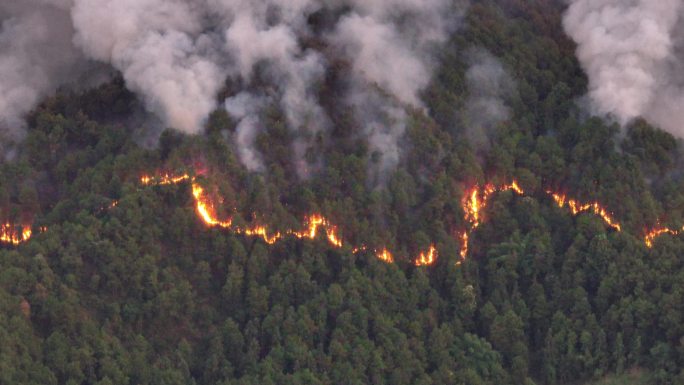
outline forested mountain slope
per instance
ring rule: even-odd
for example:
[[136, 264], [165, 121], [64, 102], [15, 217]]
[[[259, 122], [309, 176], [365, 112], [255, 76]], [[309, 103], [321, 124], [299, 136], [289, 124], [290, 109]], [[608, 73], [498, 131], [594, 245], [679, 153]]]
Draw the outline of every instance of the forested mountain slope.
[[[239, 161], [232, 135], [238, 124], [222, 109], [210, 115], [205, 135], [188, 136], [167, 129], [156, 146], [146, 146], [148, 130], [132, 116], [143, 103], [128, 90], [120, 77], [88, 91], [59, 90], [29, 114], [27, 134], [11, 160], [0, 164], [0, 207], [9, 232], [32, 228], [30, 239], [17, 245], [5, 242], [0, 253], [0, 384], [580, 384], [641, 367], [653, 384], [684, 384], [684, 236], [660, 234], [648, 248], [644, 238], [654, 228], [680, 229], [684, 223], [681, 142], [640, 119], [624, 128], [586, 114], [578, 101], [587, 91], [587, 80], [575, 56], [575, 44], [564, 35], [561, 20], [564, 5], [550, 0], [474, 1], [465, 17], [465, 24], [441, 52], [438, 71], [423, 95], [426, 110], [410, 109], [398, 169], [380, 178], [373, 174], [379, 157], [358, 134], [363, 130], [343, 107], [332, 118], [331, 138], [321, 139], [307, 156], [322, 163], [307, 180], [298, 178], [284, 112], [275, 104], [263, 117], [266, 129], [255, 140], [264, 158], [265, 172], [249, 173]], [[287, 237], [275, 244], [201, 221], [191, 183], [141, 184], [141, 176], [190, 174], [212, 202], [215, 215], [241, 227], [261, 223], [272, 233], [307, 227], [307, 216], [318, 212], [335, 225], [346, 245], [336, 248], [322, 231], [313, 240]], [[515, 180], [524, 196], [510, 189], [490, 194], [476, 227], [469, 223], [464, 203], [475, 186], [506, 185]], [[577, 213], [558, 205], [548, 190], [585, 202], [599, 202], [621, 226], [618, 232], [590, 209]], [[320, 98], [334, 110], [339, 79], [350, 64], [340, 62], [320, 86]], [[415, 257], [434, 245], [435, 261], [416, 267]], [[391, 264], [376, 257], [382, 247], [393, 252]], [[461, 255], [463, 230], [468, 229], [468, 254]], [[224, 97], [236, 86], [226, 82]]]

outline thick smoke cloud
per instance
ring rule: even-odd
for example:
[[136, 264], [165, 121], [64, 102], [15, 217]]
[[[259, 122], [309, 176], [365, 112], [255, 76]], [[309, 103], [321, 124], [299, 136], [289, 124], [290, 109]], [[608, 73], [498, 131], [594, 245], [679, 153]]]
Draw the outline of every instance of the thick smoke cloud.
[[40, 98], [54, 91], [63, 79], [73, 78], [82, 64], [81, 55], [71, 42], [74, 32], [69, 14], [61, 6], [60, 2], [36, 1], [0, 2], [0, 129], [5, 139], [14, 140], [21, 138], [23, 123], [23, 116], [37, 104]]
[[[381, 154], [380, 169], [391, 170], [399, 161], [398, 143], [404, 131], [407, 107], [423, 109], [419, 93], [428, 85], [435, 62], [434, 53], [456, 27], [465, 7], [460, 0], [199, 0], [29, 0], [19, 5], [0, 5], [3, 27], [0, 40], [0, 116], [10, 125], [16, 125], [41, 97], [70, 77], [66, 72], [79, 62], [94, 61], [108, 64], [122, 73], [128, 88], [140, 95], [147, 109], [169, 126], [188, 133], [200, 133], [210, 112], [219, 107], [217, 96], [227, 80], [241, 87], [222, 105], [238, 123], [235, 139], [241, 161], [252, 171], [263, 171], [263, 161], [255, 146], [255, 139], [264, 125], [261, 119], [263, 107], [278, 105], [283, 111], [293, 138], [293, 153], [300, 176], [306, 177], [311, 171], [305, 156], [313, 144], [329, 129], [331, 122], [319, 99], [320, 88], [331, 68], [331, 61], [349, 63], [348, 78], [340, 101], [352, 108], [373, 150]], [[52, 55], [43, 54], [46, 46], [53, 49]]]
[[212, 58], [215, 46], [211, 35], [203, 33], [203, 13], [195, 3], [179, 0], [75, 0], [71, 12], [76, 32], [75, 41], [89, 58], [109, 63], [122, 72], [128, 87], [133, 91], [143, 96], [147, 107], [169, 125], [185, 132], [194, 133], [199, 132], [204, 119], [216, 107], [215, 96], [220, 88], [223, 75], [218, 63]]
[[684, 127], [681, 123], [684, 116], [684, 2], [680, 0], [577, 0], [572, 2], [564, 17], [564, 29], [578, 44], [577, 55], [589, 78], [589, 96], [596, 113], [612, 115], [624, 124], [637, 117], [641, 117], [680, 137], [684, 137]]

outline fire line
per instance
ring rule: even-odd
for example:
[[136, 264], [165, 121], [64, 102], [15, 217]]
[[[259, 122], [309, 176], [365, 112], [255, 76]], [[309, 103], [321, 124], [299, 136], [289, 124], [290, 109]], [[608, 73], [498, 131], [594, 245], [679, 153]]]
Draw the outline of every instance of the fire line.
[[[215, 211], [213, 203], [201, 185], [189, 174], [175, 175], [165, 173], [154, 176], [144, 175], [139, 179], [143, 186], [158, 186], [190, 183], [195, 204], [195, 209], [202, 222], [211, 227], [217, 227], [231, 230], [238, 234], [259, 238], [271, 246], [286, 237], [315, 240], [319, 235], [323, 236], [329, 245], [336, 248], [342, 248], [345, 244], [337, 226], [320, 214], [311, 214], [304, 219], [305, 226], [302, 230], [292, 229], [282, 232], [270, 232], [265, 225], [255, 225], [251, 227], [241, 227], [233, 225], [232, 218], [219, 219]], [[506, 191], [511, 191], [518, 195], [526, 195], [517, 181], [513, 180], [510, 184], [475, 186], [466, 191], [461, 203], [466, 227], [455, 235], [460, 242], [459, 264], [467, 258], [469, 251], [469, 242], [472, 234], [484, 221], [483, 214], [494, 194]], [[619, 232], [622, 231], [622, 225], [614, 219], [611, 213], [598, 202], [582, 202], [568, 197], [564, 194], [549, 190], [545, 190], [559, 208], [568, 208], [572, 215], [578, 215], [582, 213], [591, 213], [599, 217], [609, 227]], [[0, 243], [16, 245], [29, 241], [33, 234], [31, 225], [16, 226], [8, 222], [0, 225]], [[647, 248], [652, 248], [655, 240], [665, 234], [676, 236], [684, 233], [684, 228], [674, 229], [659, 226], [646, 230], [643, 240]], [[391, 264], [396, 260], [393, 255], [386, 247], [376, 248], [361, 245], [352, 247], [352, 253], [372, 251], [378, 259]], [[428, 266], [435, 263], [438, 255], [435, 245], [430, 245], [428, 250], [420, 252], [413, 260], [414, 266]], [[109, 208], [116, 207], [118, 201], [113, 201]], [[40, 228], [42, 233], [47, 228]]]

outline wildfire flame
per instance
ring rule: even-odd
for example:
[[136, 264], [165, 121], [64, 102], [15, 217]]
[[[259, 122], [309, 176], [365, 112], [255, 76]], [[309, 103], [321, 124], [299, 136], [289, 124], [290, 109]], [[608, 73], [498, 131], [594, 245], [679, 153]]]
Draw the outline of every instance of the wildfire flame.
[[494, 193], [511, 190], [520, 195], [524, 195], [524, 191], [515, 180], [510, 184], [502, 185], [498, 187], [491, 184], [487, 184], [481, 189], [477, 186], [473, 187], [466, 195], [462, 203], [462, 207], [465, 214], [465, 220], [470, 223], [472, 230], [478, 227], [482, 221], [482, 212], [486, 207], [490, 198]]
[[467, 231], [463, 231], [460, 238], [461, 238], [461, 246], [460, 253], [459, 253], [462, 260], [464, 260], [467, 256], [469, 248], [469, 235]]
[[30, 225], [21, 225], [22, 229], [23, 230], [19, 231], [16, 226], [10, 223], [0, 224], [0, 242], [7, 244], [18, 245], [29, 240], [32, 235], [32, 230]]
[[336, 233], [334, 228], [326, 230], [326, 234], [327, 238], [330, 243], [336, 247], [342, 247], [343, 245], [342, 241]]
[[436, 250], [434, 246], [430, 246], [429, 251], [428, 249], [427, 253], [421, 252], [419, 255], [418, 259], [415, 260], [414, 264], [417, 266], [426, 266], [431, 265], [435, 262], [436, 258]]
[[[274, 244], [286, 236], [312, 240], [317, 238], [318, 234], [324, 234], [327, 241], [332, 247], [341, 248], [344, 244], [336, 226], [326, 218], [319, 214], [310, 215], [305, 219], [306, 226], [301, 230], [288, 230], [283, 233], [277, 232], [271, 233], [265, 225], [256, 225], [250, 228], [241, 228], [233, 226], [231, 217], [222, 221], [216, 216], [213, 203], [193, 177], [187, 174], [176, 176], [168, 174], [155, 176], [143, 176], [140, 181], [144, 185], [166, 185], [190, 182], [197, 212], [202, 221], [209, 226], [230, 229], [239, 234], [260, 238], [268, 244]], [[458, 265], [468, 256], [470, 235], [484, 222], [483, 214], [493, 194], [509, 190], [519, 195], [526, 194], [515, 179], [509, 184], [476, 186], [467, 190], [462, 201], [462, 207], [467, 228], [458, 234], [461, 245], [459, 254], [461, 258]], [[622, 231], [622, 225], [614, 219], [607, 209], [597, 202], [586, 203], [570, 198], [563, 194], [547, 190], [546, 193], [550, 195], [558, 207], [563, 208], [567, 207], [574, 216], [584, 212], [590, 212], [601, 218], [606, 225], [618, 231]], [[657, 228], [647, 232], [643, 240], [648, 248], [652, 247], [655, 239], [664, 234], [677, 235], [684, 232], [684, 227], [678, 231], [667, 228]], [[386, 248], [370, 249], [365, 245], [352, 247], [353, 254], [372, 250], [377, 258], [388, 263], [394, 262], [394, 255]], [[433, 244], [428, 250], [420, 253], [413, 263], [417, 266], [425, 266], [435, 264], [438, 252]], [[2, 229], [1, 242], [19, 243], [23, 240], [17, 235], [7, 235], [6, 225]], [[30, 229], [25, 237], [30, 237]]]
[[[193, 177], [187, 174], [176, 176], [168, 174], [163, 174], [158, 176], [143, 176], [140, 181], [144, 185], [166, 185], [190, 182], [197, 212], [202, 221], [209, 226], [230, 229], [239, 234], [260, 238], [268, 244], [274, 244], [285, 237], [290, 236], [300, 239], [316, 239], [319, 234], [324, 234], [327, 241], [332, 247], [341, 248], [344, 244], [336, 226], [331, 223], [328, 219], [319, 214], [311, 215], [305, 219], [306, 226], [301, 230], [288, 230], [283, 233], [277, 232], [271, 233], [265, 225], [256, 225], [250, 228], [244, 228], [234, 227], [231, 218], [222, 221], [216, 216], [213, 203]], [[461, 258], [458, 264], [465, 260], [469, 251], [469, 242], [471, 233], [483, 223], [483, 214], [493, 194], [509, 190], [519, 195], [525, 195], [524, 189], [514, 180], [510, 184], [498, 185], [488, 184], [482, 187], [476, 186], [467, 190], [462, 202], [462, 207], [467, 228], [459, 234], [461, 245], [459, 254]], [[622, 226], [609, 214], [608, 210], [597, 202], [585, 203], [569, 198], [564, 194], [546, 190], [560, 208], [568, 207], [574, 216], [584, 212], [590, 212], [598, 216], [610, 227], [618, 231], [622, 231]], [[437, 250], [433, 244], [428, 250], [420, 253], [413, 263], [417, 266], [427, 266], [435, 263], [437, 256]], [[674, 230], [667, 228], [658, 228], [647, 233], [644, 239], [646, 246], [652, 247], [654, 239], [663, 234], [679, 235], [684, 229]], [[388, 263], [394, 262], [394, 255], [386, 248], [372, 249], [377, 258]], [[352, 247], [352, 253], [366, 252], [370, 249], [365, 245]]]
[[141, 176], [141, 183], [144, 185], [165, 185], [178, 184], [182, 182], [190, 180], [195, 180], [190, 175], [186, 174], [175, 176], [166, 173], [166, 174], [155, 176]]
[[266, 227], [262, 226], [257, 226], [250, 229], [236, 229], [236, 233], [243, 234], [249, 236], [256, 237], [260, 237], [265, 242], [270, 245], [274, 244], [281, 238], [281, 234], [278, 233], [271, 235], [268, 234]]
[[592, 212], [603, 220], [608, 226], [613, 228], [618, 231], [622, 231], [622, 226], [608, 214], [607, 210], [601, 206], [598, 202], [588, 203], [582, 203], [572, 199], [568, 199], [565, 195], [552, 192], [553, 191], [547, 191], [548, 194], [552, 196], [558, 207], [562, 208], [566, 206], [569, 207], [573, 215], [576, 215], [583, 212]]
[[[291, 236], [301, 239], [315, 240], [321, 230], [330, 246], [342, 248], [344, 244], [336, 226], [320, 214], [314, 214], [306, 218], [307, 226], [301, 230], [289, 230], [284, 233], [270, 233], [265, 225], [258, 225], [248, 228], [233, 227], [232, 218], [221, 220], [216, 214], [213, 202], [194, 178], [188, 174], [176, 175], [166, 173], [154, 176], [144, 175], [140, 179], [142, 186], [179, 184], [190, 181], [196, 210], [199, 217], [207, 226], [231, 229], [237, 233], [252, 237], [258, 237], [271, 246], [286, 236]], [[526, 193], [515, 180], [510, 183], [498, 186], [488, 184], [481, 188], [476, 186], [466, 192], [462, 202], [464, 219], [468, 226], [459, 236], [461, 243], [459, 264], [468, 256], [470, 235], [483, 221], [482, 213], [486, 208], [492, 195], [496, 193], [509, 190], [521, 196]], [[598, 216], [610, 227], [618, 231], [622, 231], [622, 225], [615, 220], [599, 202], [583, 203], [573, 199], [569, 199], [566, 195], [546, 190], [560, 208], [568, 207], [574, 216], [583, 212], [591, 212]], [[29, 240], [32, 234], [31, 225], [21, 225], [21, 232], [11, 223], [0, 224], [0, 243], [18, 245]], [[648, 248], [653, 247], [654, 240], [663, 234], [678, 235], [684, 232], [684, 226], [682, 229], [658, 228], [648, 231], [644, 237], [644, 242]], [[432, 244], [426, 252], [420, 252], [413, 262], [417, 266], [427, 266], [435, 263], [437, 256], [437, 249]], [[394, 262], [394, 255], [386, 248], [372, 249], [378, 259], [388, 263]], [[370, 249], [365, 245], [352, 247], [352, 253], [366, 252]], [[119, 202], [113, 201], [109, 208], [115, 207]], [[41, 233], [48, 228], [40, 227]]]
[[676, 236], [684, 232], [684, 226], [680, 229], [671, 229], [666, 227], [664, 228], [657, 228], [647, 231], [646, 235], [644, 236], [644, 240], [645, 244], [648, 248], [652, 248], [654, 240], [662, 235], [667, 234], [671, 235]]
[[[204, 189], [192, 179], [192, 192], [196, 205], [196, 210], [204, 222], [212, 226], [216, 226], [224, 228], [230, 228], [232, 224], [232, 219], [222, 221], [217, 218], [213, 212], [213, 206], [211, 202], [204, 193]], [[179, 181], [174, 183], [180, 183], [186, 180], [185, 176], [170, 180], [177, 180]]]
[[314, 214], [308, 218], [308, 227], [302, 231], [292, 231], [289, 233], [300, 239], [315, 239], [318, 233], [319, 227], [324, 228], [327, 241], [333, 246], [339, 248], [343, 247], [343, 243], [340, 236], [338, 235], [336, 226], [332, 225], [326, 218], [318, 214]]
[[[462, 260], [466, 258], [468, 253], [469, 247], [468, 243], [470, 235], [482, 222], [482, 211], [486, 208], [492, 194], [499, 192], [510, 190], [519, 195], [524, 195], [525, 192], [514, 179], [510, 184], [497, 187], [491, 184], [485, 185], [483, 189], [476, 186], [467, 192], [462, 202], [462, 206], [464, 213], [466, 222], [470, 225], [461, 235], [461, 246], [460, 255]], [[622, 226], [610, 215], [607, 209], [602, 206], [598, 202], [588, 203], [582, 203], [573, 199], [569, 199], [566, 195], [547, 190], [546, 193], [550, 195], [558, 206], [562, 208], [567, 206], [573, 215], [577, 215], [583, 212], [591, 212], [598, 216], [610, 227], [618, 231], [622, 231]], [[661, 229], [653, 231], [646, 236], [645, 241], [647, 246], [651, 247], [654, 238], [665, 233], [676, 234], [680, 232], [667, 229]]]
[[[252, 227], [244, 228], [233, 226], [232, 218], [221, 220], [216, 216], [213, 202], [194, 178], [186, 174], [178, 176], [164, 174], [159, 176], [143, 176], [140, 180], [144, 186], [157, 185], [166, 185], [190, 182], [197, 213], [201, 220], [208, 226], [232, 229], [235, 233], [258, 238], [271, 245], [288, 236], [303, 239], [315, 240], [319, 234], [324, 234], [327, 242], [333, 247], [342, 248], [344, 244], [337, 227], [326, 218], [319, 214], [314, 214], [307, 217], [305, 221], [307, 226], [300, 230], [289, 229], [283, 233], [279, 232], [271, 233], [265, 225], [256, 225]], [[433, 264], [436, 259], [437, 253], [435, 246], [431, 246], [427, 252], [421, 252], [413, 264], [417, 266], [424, 266]], [[384, 247], [383, 249], [373, 251], [379, 259], [388, 263], [394, 262], [394, 256]], [[366, 252], [369, 248], [363, 245], [352, 249], [353, 253]]]
[[[288, 230], [283, 233], [277, 232], [271, 233], [266, 226], [261, 225], [245, 228], [233, 227], [232, 218], [222, 220], [216, 215], [214, 205], [202, 186], [190, 174], [174, 175], [166, 173], [153, 176], [145, 175], [140, 178], [142, 186], [163, 185], [170, 185], [190, 182], [196, 210], [199, 217], [208, 226], [231, 229], [236, 233], [260, 238], [268, 244], [274, 244], [286, 236], [302, 239], [316, 239], [321, 229], [331, 247], [342, 248], [344, 244], [336, 226], [326, 218], [319, 214], [310, 215], [306, 219], [307, 226], [301, 230]], [[477, 186], [467, 190], [462, 201], [462, 207], [467, 228], [458, 235], [461, 241], [460, 254], [461, 260], [456, 263], [461, 263], [468, 256], [470, 235], [483, 221], [483, 214], [493, 194], [509, 190], [523, 196], [525, 192], [514, 179], [511, 183], [498, 186], [489, 183], [483, 187]], [[598, 202], [585, 203], [569, 198], [564, 194], [549, 190], [545, 192], [552, 197], [557, 206], [561, 208], [568, 207], [574, 216], [584, 212], [590, 212], [600, 217], [606, 225], [618, 231], [622, 231], [622, 225], [614, 219], [607, 209]], [[18, 245], [29, 240], [32, 235], [31, 225], [21, 225], [21, 232], [11, 223], [0, 224], [0, 243]], [[644, 242], [647, 247], [653, 247], [654, 240], [663, 234], [678, 235], [684, 233], [684, 227], [678, 229], [662, 228], [658, 227], [646, 232]], [[394, 256], [387, 248], [371, 249], [365, 245], [351, 247], [353, 253], [373, 251], [379, 259], [388, 263], [394, 262]], [[416, 266], [433, 265], [437, 257], [437, 250], [432, 244], [427, 251], [421, 253], [413, 260]], [[117, 207], [118, 201], [114, 200], [108, 208]], [[44, 227], [40, 227], [41, 233], [48, 230]]]
[[510, 190], [520, 195], [524, 195], [524, 191], [515, 180], [510, 183], [498, 187], [492, 184], [487, 184], [482, 188], [476, 186], [466, 193], [462, 201], [462, 207], [465, 218], [465, 222], [469, 224], [469, 227], [461, 233], [461, 244], [460, 255], [462, 261], [467, 257], [469, 247], [469, 241], [470, 233], [476, 229], [482, 222], [482, 212], [487, 206], [492, 195], [496, 193]]
[[382, 249], [381, 251], [376, 254], [377, 258], [387, 263], [393, 263], [394, 259], [391, 253], [386, 249]]

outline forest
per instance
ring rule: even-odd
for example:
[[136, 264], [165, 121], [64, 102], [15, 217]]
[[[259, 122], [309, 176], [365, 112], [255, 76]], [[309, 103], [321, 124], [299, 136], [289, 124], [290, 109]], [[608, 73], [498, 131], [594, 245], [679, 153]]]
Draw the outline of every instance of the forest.
[[[281, 105], [272, 105], [263, 113], [264, 127], [254, 142], [263, 157], [264, 172], [246, 171], [236, 151], [235, 132], [238, 122], [221, 108], [211, 113], [202, 134], [190, 135], [168, 128], [150, 140], [149, 124], [138, 116], [144, 102], [130, 90], [121, 74], [90, 90], [61, 88], [28, 113], [26, 134], [10, 159], [0, 163], [0, 211], [2, 215], [0, 262], [0, 384], [225, 384], [466, 384], [593, 384], [616, 375], [630, 385], [629, 373], [642, 373], [647, 384], [684, 384], [684, 235], [683, 142], [640, 118], [625, 126], [588, 114], [580, 101], [589, 83], [575, 55], [576, 45], [562, 30], [563, 2], [551, 0], [472, 1], [461, 28], [441, 50], [435, 75], [421, 95], [426, 109], [410, 108], [397, 168], [379, 177], [375, 170], [381, 158], [358, 133], [363, 131], [348, 108], [335, 108], [337, 90], [350, 63], [338, 62], [318, 88], [320, 98], [333, 113], [330, 138], [317, 138], [305, 157], [313, 166], [310, 178], [299, 178], [292, 157], [293, 136]], [[474, 132], [471, 128], [480, 117], [469, 112], [472, 88], [468, 86], [473, 57], [495, 57], [512, 85], [496, 95], [507, 108], [507, 117]], [[219, 97], [234, 94], [238, 85], [226, 81]]]

